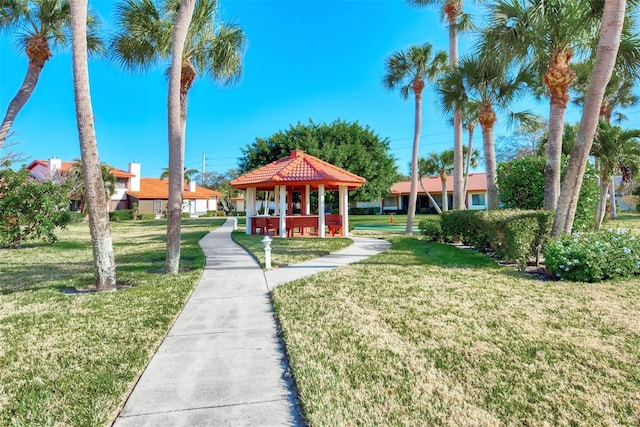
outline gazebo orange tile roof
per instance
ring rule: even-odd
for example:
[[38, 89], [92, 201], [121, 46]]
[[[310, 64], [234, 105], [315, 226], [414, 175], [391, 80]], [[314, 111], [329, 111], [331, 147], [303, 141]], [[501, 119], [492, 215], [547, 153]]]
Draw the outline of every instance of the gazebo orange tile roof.
[[290, 156], [285, 157], [235, 179], [230, 182], [232, 188], [243, 189], [254, 187], [258, 189], [265, 189], [277, 186], [297, 186], [310, 185], [313, 189], [317, 189], [319, 185], [325, 185], [326, 190], [335, 190], [341, 185], [345, 185], [351, 190], [361, 187], [366, 181], [365, 179], [303, 152], [302, 150], [292, 150]]

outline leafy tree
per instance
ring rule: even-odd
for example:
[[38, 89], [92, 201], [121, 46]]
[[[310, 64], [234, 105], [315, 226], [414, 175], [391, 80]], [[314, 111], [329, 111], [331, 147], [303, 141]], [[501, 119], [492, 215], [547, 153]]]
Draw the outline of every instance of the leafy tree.
[[87, 2], [83, 0], [71, 0], [72, 62], [76, 116], [81, 154], [84, 191], [89, 219], [89, 224], [94, 262], [94, 282], [97, 291], [115, 290], [116, 286], [116, 268], [109, 222], [108, 205], [102, 171], [100, 165], [94, 123], [94, 118], [89, 89], [87, 26]]
[[[496, 161], [499, 162], [507, 161], [532, 155], [544, 155], [544, 144], [546, 144], [546, 133], [548, 125], [545, 119], [537, 115], [532, 122], [527, 125], [521, 125], [515, 131], [508, 135], [499, 137], [496, 142]], [[563, 148], [565, 139], [563, 135]], [[567, 126], [564, 127], [566, 132]]]
[[[64, 47], [68, 45], [70, 40], [69, 31], [71, 12], [68, 0], [5, 0], [0, 2], [0, 30], [10, 31], [17, 36], [18, 45], [23, 49], [28, 59], [28, 68], [24, 79], [19, 90], [10, 103], [0, 128], [0, 149], [4, 143], [17, 115], [31, 96], [45, 64], [52, 55], [52, 49], [59, 45]], [[97, 21], [94, 15], [88, 15], [87, 24], [87, 47], [92, 52], [102, 52], [102, 46], [96, 34], [97, 26]]]
[[[497, 181], [500, 188], [500, 202], [506, 209], [522, 209], [533, 210], [542, 209], [544, 201], [544, 184], [546, 159], [542, 156], [528, 156], [521, 158], [499, 163], [497, 171]], [[577, 206], [576, 229], [586, 229], [593, 226], [593, 213], [596, 206], [598, 194], [597, 175], [594, 168], [590, 165], [587, 170]], [[567, 168], [567, 158], [564, 157], [562, 163], [563, 176]]]
[[54, 233], [56, 228], [64, 228], [71, 218], [68, 212], [68, 196], [66, 187], [50, 181], [40, 182], [34, 179], [30, 178], [28, 169], [24, 166], [16, 172], [8, 167], [0, 167], [0, 213], [0, 247], [7, 247], [20, 248], [23, 241], [41, 238], [51, 243], [55, 242], [57, 238]]
[[225, 210], [230, 210], [232, 207], [231, 199], [237, 195], [237, 191], [230, 186], [230, 181], [240, 176], [241, 174], [239, 169], [231, 169], [222, 174], [214, 172], [206, 172], [204, 175], [202, 185], [207, 188], [217, 191], [224, 195], [220, 201], [222, 203]]
[[385, 66], [386, 73], [383, 78], [383, 86], [391, 90], [398, 89], [404, 99], [408, 99], [411, 90], [414, 94], [415, 108], [414, 140], [413, 145], [411, 167], [411, 183], [405, 235], [412, 235], [417, 200], [419, 143], [422, 126], [422, 95], [425, 84], [425, 80], [433, 82], [442, 74], [446, 65], [446, 53], [440, 51], [432, 55], [432, 45], [427, 43], [420, 46], [412, 46], [406, 50], [396, 52], [387, 58]]
[[265, 139], [257, 138], [255, 142], [242, 150], [243, 155], [239, 160], [239, 168], [242, 174], [253, 170], [289, 155], [292, 149], [300, 149], [309, 154], [362, 177], [368, 181], [360, 188], [349, 193], [350, 197], [357, 201], [379, 200], [389, 193], [390, 188], [397, 180], [398, 175], [395, 160], [389, 153], [389, 141], [378, 136], [368, 127], [363, 127], [356, 122], [352, 123], [337, 120], [329, 124], [317, 124], [311, 121], [307, 125], [299, 123], [284, 131], [280, 131]]

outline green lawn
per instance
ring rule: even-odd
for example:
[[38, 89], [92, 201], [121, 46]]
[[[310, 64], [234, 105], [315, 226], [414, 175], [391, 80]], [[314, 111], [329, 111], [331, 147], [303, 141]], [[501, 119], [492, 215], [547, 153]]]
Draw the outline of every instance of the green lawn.
[[92, 284], [92, 255], [87, 224], [73, 224], [59, 234], [60, 240], [57, 244], [28, 243], [22, 250], [0, 250], [0, 425], [41, 426], [50, 425], [98, 426], [106, 424], [124, 402], [127, 392], [146, 365], [199, 279], [204, 263], [204, 258], [197, 242], [202, 236], [222, 223], [224, 219], [183, 220], [182, 259], [181, 267], [187, 271], [177, 275], [158, 274], [163, 268], [166, 227], [166, 221], [129, 221], [112, 223], [112, 227], [118, 279], [122, 289], [116, 292], [67, 294], [60, 292], [66, 288], [82, 289]]
[[[274, 299], [306, 421], [313, 425], [639, 425], [640, 417], [640, 276], [629, 281], [592, 284], [538, 281], [493, 262], [490, 258], [472, 251], [413, 238], [386, 235], [394, 245], [389, 251], [359, 263], [280, 286], [274, 292]], [[621, 227], [634, 226], [637, 215], [616, 223]]]

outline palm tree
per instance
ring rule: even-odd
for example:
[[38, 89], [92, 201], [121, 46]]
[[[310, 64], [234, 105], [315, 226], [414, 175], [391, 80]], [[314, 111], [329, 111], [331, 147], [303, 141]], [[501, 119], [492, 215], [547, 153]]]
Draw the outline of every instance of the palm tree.
[[[196, 169], [187, 169], [185, 166], [184, 170], [183, 177], [185, 183], [189, 184], [192, 180], [192, 176], [199, 173], [200, 172]], [[169, 178], [169, 176], [170, 172], [168, 166], [167, 168], [163, 168], [163, 170], [159, 178], [163, 180]]]
[[443, 213], [444, 212], [448, 211], [447, 176], [453, 172], [453, 150], [446, 150], [441, 153], [430, 153], [428, 157], [419, 159], [418, 166], [420, 176], [431, 176], [435, 175], [439, 176], [441, 180], [442, 191], [441, 204]]
[[[470, 21], [468, 16], [462, 12], [462, 0], [406, 0], [411, 5], [420, 7], [425, 6], [434, 6], [439, 7], [448, 24], [449, 52], [449, 66], [454, 69], [458, 64], [458, 34], [460, 30], [464, 30], [470, 26]], [[453, 173], [454, 177], [453, 204], [453, 209], [464, 209], [463, 172], [462, 135], [462, 111], [457, 107], [455, 107], [453, 116], [454, 132], [454, 160]]]
[[508, 106], [524, 94], [531, 77], [529, 70], [521, 68], [515, 72], [507, 68], [507, 64], [495, 58], [476, 58], [464, 57], [458, 67], [449, 71], [439, 83], [437, 89], [442, 99], [441, 107], [446, 113], [451, 112], [456, 105], [462, 106], [471, 101], [475, 102], [479, 105], [478, 120], [482, 128], [484, 152], [484, 160], [487, 177], [487, 205], [489, 209], [497, 209], [499, 201], [496, 179], [496, 166], [493, 129], [497, 119], [496, 110], [508, 112], [509, 121], [526, 123], [532, 120], [532, 115], [528, 112], [512, 112], [508, 110]]
[[[173, 56], [170, 72], [179, 68], [179, 125], [180, 135], [170, 133], [169, 153], [169, 192], [167, 254], [167, 271], [173, 273], [178, 271], [180, 235], [180, 210], [182, 195], [184, 161], [183, 157], [187, 110], [187, 95], [196, 77], [205, 74], [212, 78], [217, 83], [228, 86], [234, 84], [240, 77], [242, 66], [242, 57], [245, 40], [244, 32], [235, 26], [226, 24], [217, 24], [217, 0], [195, 0], [186, 6], [193, 7], [185, 33], [184, 46], [180, 48], [180, 62], [175, 64]], [[181, 5], [177, 0], [164, 0], [158, 3], [151, 0], [125, 0], [116, 6], [116, 13], [118, 24], [118, 31], [111, 43], [111, 51], [116, 61], [126, 67], [132, 69], [143, 70], [175, 53], [173, 43], [176, 20], [185, 7], [184, 0]], [[180, 136], [180, 140], [173, 139]]]
[[[86, 213], [86, 194], [82, 163], [81, 159], [76, 158], [68, 171], [66, 176], [70, 194], [78, 202], [81, 212]], [[106, 165], [102, 163], [100, 165], [100, 173], [105, 191], [105, 197], [108, 202], [114, 193], [115, 193], [117, 180], [111, 169]]]
[[109, 222], [107, 199], [99, 161], [89, 86], [87, 32], [87, 0], [72, 0], [70, 5], [73, 69], [74, 89], [76, 108], [76, 116], [78, 125], [84, 183], [84, 192], [86, 197], [94, 261], [94, 280], [97, 291], [116, 290], [116, 268]]
[[[608, 190], [611, 186], [615, 192], [615, 186], [612, 186], [614, 176], [620, 171], [623, 178], [621, 185], [623, 186], [629, 183], [633, 175], [637, 174], [640, 167], [640, 130], [624, 130], [618, 126], [613, 126], [601, 120], [592, 146], [591, 153], [598, 161], [599, 167], [600, 195], [596, 212], [596, 228], [600, 228], [606, 209], [606, 199]], [[615, 194], [612, 201], [615, 203]]]
[[469, 171], [471, 167], [476, 167], [479, 154], [478, 150], [473, 150], [473, 145], [474, 133], [478, 118], [480, 106], [477, 102], [469, 101], [464, 106], [462, 111], [463, 127], [468, 133], [468, 143], [467, 147], [463, 147], [464, 166], [464, 174], [462, 194], [466, 198]]
[[593, 9], [590, 1], [580, 0], [498, 0], [490, 6], [491, 15], [489, 27], [483, 31], [482, 50], [489, 54], [510, 57], [514, 56], [517, 61], [529, 64], [535, 68], [542, 79], [537, 85], [538, 91], [541, 95], [545, 90], [550, 100], [548, 142], [546, 149], [545, 187], [544, 210], [555, 210], [560, 190], [561, 162], [561, 146], [565, 112], [570, 98], [569, 89], [576, 75], [569, 65], [574, 56], [589, 52], [597, 25], [599, 16]]
[[[7, 138], [16, 117], [32, 94], [45, 64], [52, 55], [52, 49], [59, 45], [64, 47], [69, 45], [69, 24], [71, 17], [69, 2], [65, 0], [12, 0], [0, 2], [0, 30], [6, 30], [18, 35], [18, 44], [24, 51], [28, 59], [28, 68], [24, 79], [17, 93], [10, 103], [0, 128], [0, 149]], [[96, 34], [97, 22], [94, 16], [89, 14], [86, 23], [88, 27], [87, 32], [87, 45], [90, 52], [102, 52], [102, 46]]]
[[434, 82], [446, 67], [446, 53], [441, 51], [432, 54], [433, 46], [427, 43], [419, 46], [412, 46], [406, 50], [396, 52], [387, 58], [385, 66], [386, 70], [382, 83], [384, 87], [392, 90], [399, 89], [403, 98], [407, 100], [411, 89], [414, 93], [415, 101], [415, 115], [414, 136], [411, 169], [411, 181], [409, 203], [406, 228], [406, 235], [412, 235], [415, 215], [417, 196], [419, 143], [422, 124], [422, 94], [425, 84], [425, 80]]
[[572, 229], [579, 195], [586, 166], [593, 142], [603, 99], [615, 65], [618, 51], [620, 44], [626, 8], [626, 0], [605, 1], [601, 24], [600, 37], [597, 48], [591, 80], [585, 99], [583, 112], [578, 131], [563, 183], [552, 227], [552, 236], [557, 236], [563, 233], [570, 233]]

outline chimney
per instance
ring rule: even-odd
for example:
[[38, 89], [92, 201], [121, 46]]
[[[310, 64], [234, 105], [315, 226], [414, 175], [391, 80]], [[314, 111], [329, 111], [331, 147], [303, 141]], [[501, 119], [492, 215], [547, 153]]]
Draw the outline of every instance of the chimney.
[[290, 157], [295, 158], [299, 157], [303, 157], [304, 156], [304, 152], [303, 150], [295, 149], [291, 151]]
[[140, 191], [141, 167], [140, 163], [134, 161], [134, 162], [129, 163], [128, 168], [128, 172], [134, 176], [130, 178], [129, 187], [129, 191]]
[[191, 192], [196, 192], [196, 185], [195, 181], [190, 181], [189, 184], [188, 191]]
[[58, 159], [54, 156], [48, 160], [48, 171], [49, 177], [54, 177], [58, 171], [62, 167], [62, 163], [60, 159]]

